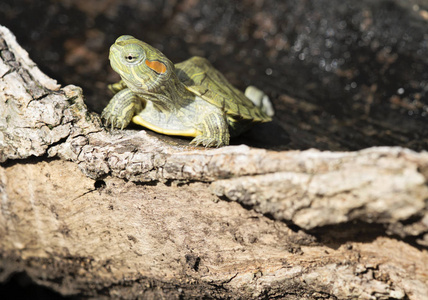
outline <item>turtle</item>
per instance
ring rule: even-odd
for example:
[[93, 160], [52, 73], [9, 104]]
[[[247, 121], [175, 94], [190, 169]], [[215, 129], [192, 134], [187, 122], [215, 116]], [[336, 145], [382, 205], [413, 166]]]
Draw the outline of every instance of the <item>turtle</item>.
[[260, 90], [251, 86], [247, 88], [245, 94], [230, 84], [224, 76], [210, 64], [207, 59], [195, 56], [174, 65], [162, 52], [146, 43], [128, 35], [123, 35], [118, 38], [110, 48], [109, 58], [112, 69], [120, 75], [121, 80], [108, 86], [114, 95], [101, 114], [105, 126], [124, 129], [131, 121], [161, 134], [189, 137], [193, 137], [190, 143], [197, 146], [218, 147], [228, 145], [231, 136], [235, 136], [250, 128], [251, 124], [271, 121], [273, 113], [272, 106], [267, 96]]

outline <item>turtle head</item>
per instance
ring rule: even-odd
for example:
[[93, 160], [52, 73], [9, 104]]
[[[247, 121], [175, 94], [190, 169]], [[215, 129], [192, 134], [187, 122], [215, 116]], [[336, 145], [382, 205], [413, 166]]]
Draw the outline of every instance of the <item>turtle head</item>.
[[123, 35], [118, 38], [110, 48], [109, 60], [112, 67], [121, 77], [130, 89], [135, 92], [155, 92], [161, 88], [174, 72], [174, 66], [170, 60], [162, 53], [158, 50], [147, 44], [129, 35]]

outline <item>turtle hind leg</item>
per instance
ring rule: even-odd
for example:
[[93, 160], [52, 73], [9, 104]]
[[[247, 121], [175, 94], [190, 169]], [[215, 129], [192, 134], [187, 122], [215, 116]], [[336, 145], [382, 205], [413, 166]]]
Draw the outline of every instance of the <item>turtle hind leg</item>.
[[211, 113], [205, 116], [200, 124], [198, 124], [198, 130], [203, 133], [197, 136], [189, 143], [197, 146], [202, 145], [206, 147], [219, 147], [229, 145], [230, 136], [229, 131], [228, 125], [223, 115], [218, 113]]
[[104, 124], [107, 126], [111, 125], [112, 128], [116, 127], [122, 129], [126, 127], [130, 122], [132, 118], [137, 112], [141, 111], [142, 107], [141, 100], [132, 92], [127, 88], [120, 91], [114, 95], [107, 106], [103, 111], [101, 115], [102, 119], [105, 119]]
[[254, 105], [264, 112], [267, 116], [272, 117], [274, 116], [274, 111], [273, 106], [269, 98], [264, 92], [257, 88], [253, 86], [248, 86], [245, 91], [245, 96], [252, 101]]

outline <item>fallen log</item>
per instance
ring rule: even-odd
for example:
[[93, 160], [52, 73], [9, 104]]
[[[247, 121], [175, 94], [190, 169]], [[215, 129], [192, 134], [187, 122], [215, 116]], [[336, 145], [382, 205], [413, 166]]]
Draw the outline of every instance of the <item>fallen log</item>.
[[61, 87], [41, 72], [5, 27], [0, 28], [0, 282], [5, 282], [13, 274], [23, 272], [37, 284], [49, 287], [62, 294], [85, 297], [133, 299], [139, 297], [150, 298], [264, 298], [311, 299], [328, 298], [351, 299], [423, 299], [428, 293], [428, 223], [427, 202], [428, 154], [395, 147], [371, 148], [356, 152], [286, 151], [278, 152], [241, 145], [212, 149], [188, 146], [186, 142], [161, 136], [142, 130], [107, 130], [102, 126], [98, 115], [87, 110], [80, 87], [71, 86]]

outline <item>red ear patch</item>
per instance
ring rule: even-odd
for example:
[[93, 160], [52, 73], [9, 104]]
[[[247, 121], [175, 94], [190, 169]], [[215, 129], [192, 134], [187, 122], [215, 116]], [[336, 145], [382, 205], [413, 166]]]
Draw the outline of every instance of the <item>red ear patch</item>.
[[153, 61], [145, 60], [145, 64], [151, 69], [157, 73], [160, 74], [162, 74], [166, 72], [166, 65], [158, 61]]

